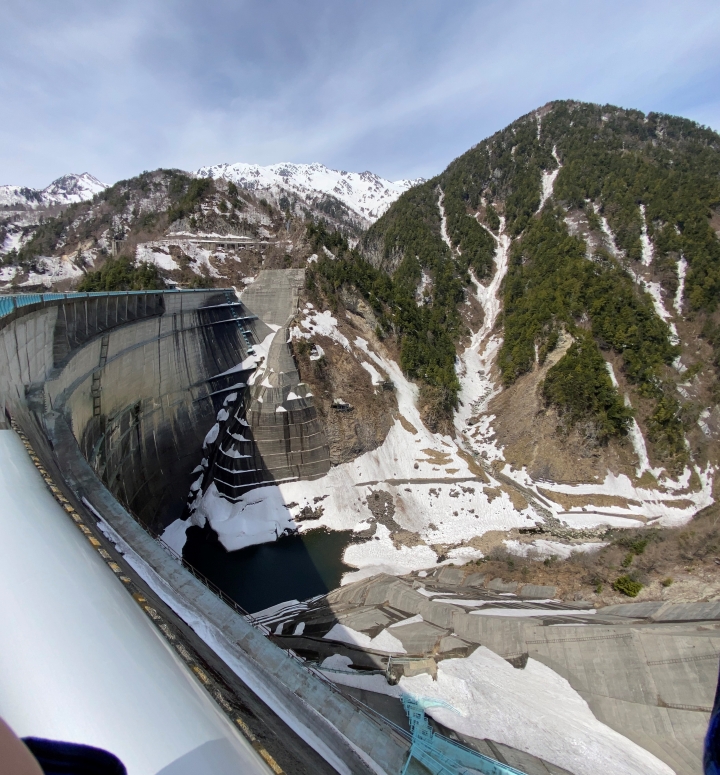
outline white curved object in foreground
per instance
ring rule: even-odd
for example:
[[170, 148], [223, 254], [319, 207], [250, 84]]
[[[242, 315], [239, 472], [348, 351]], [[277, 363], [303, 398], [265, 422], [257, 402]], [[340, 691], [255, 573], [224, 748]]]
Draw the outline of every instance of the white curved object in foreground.
[[218, 709], [49, 492], [15, 432], [0, 429], [0, 705], [0, 714], [19, 736], [36, 736], [98, 746], [113, 752], [124, 762], [130, 775], [229, 775], [271, 772], [259, 756]]

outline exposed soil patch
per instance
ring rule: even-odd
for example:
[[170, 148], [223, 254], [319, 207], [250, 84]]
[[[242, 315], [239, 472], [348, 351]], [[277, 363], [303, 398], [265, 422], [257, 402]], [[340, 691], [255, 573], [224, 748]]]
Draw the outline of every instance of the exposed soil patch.
[[634, 476], [636, 459], [628, 440], [612, 440], [606, 445], [599, 445], [594, 437], [593, 429], [578, 426], [568, 434], [559, 433], [560, 422], [555, 410], [545, 408], [539, 389], [550, 367], [556, 363], [572, 343], [567, 336], [565, 342], [549, 355], [544, 365], [521, 377], [491, 401], [488, 412], [497, 416], [494, 425], [498, 443], [503, 449], [505, 459], [515, 469], [526, 467], [531, 478], [566, 483], [592, 482], [604, 479], [608, 470]]
[[530, 542], [534, 537], [515, 530], [509, 532], [491, 531], [466, 543], [484, 552], [487, 558], [464, 566], [466, 574], [480, 572], [509, 581], [556, 586], [560, 598], [568, 600], [587, 600], [597, 607], [631, 600], [613, 589], [612, 584], [620, 576], [627, 575], [644, 585], [635, 601], [703, 601], [720, 600], [720, 506], [715, 504], [700, 512], [687, 526], [679, 528], [643, 528], [627, 530], [608, 530], [603, 538], [609, 544], [595, 553], [577, 553], [566, 560], [547, 558], [543, 560], [519, 557], [508, 553], [503, 543], [506, 538]]
[[398, 527], [394, 521], [395, 507], [392, 495], [388, 492], [383, 490], [376, 490], [369, 494], [366, 500], [367, 505], [373, 516], [378, 522], [386, 526], [389, 530], [393, 531]]
[[638, 501], [628, 499], [618, 496], [598, 494], [584, 495], [577, 495], [558, 493], [538, 487], [538, 491], [545, 497], [550, 500], [561, 505], [564, 509], [568, 510], [585, 506], [602, 508], [615, 506], [625, 508], [633, 506], [637, 507], [641, 505]]

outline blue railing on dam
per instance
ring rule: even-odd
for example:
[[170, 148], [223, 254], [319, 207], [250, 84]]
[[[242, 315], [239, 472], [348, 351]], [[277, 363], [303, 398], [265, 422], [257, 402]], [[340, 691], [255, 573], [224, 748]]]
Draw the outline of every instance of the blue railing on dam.
[[402, 775], [408, 775], [413, 771], [412, 762], [417, 761], [428, 771], [434, 775], [467, 775], [478, 772], [484, 775], [526, 775], [520, 771], [508, 765], [488, 757], [434, 732], [429, 723], [425, 714], [425, 707], [442, 706], [454, 710], [444, 702], [426, 698], [418, 698], [408, 695], [402, 695], [401, 700], [408, 717], [412, 736], [411, 749]]
[[163, 294], [196, 293], [206, 293], [210, 291], [221, 293], [229, 289], [169, 289], [126, 291], [79, 292], [63, 293], [23, 293], [0, 295], [0, 318], [9, 315], [17, 309], [28, 305], [63, 300], [77, 300], [85, 298], [91, 298], [109, 296], [113, 297], [120, 296], [137, 296]]

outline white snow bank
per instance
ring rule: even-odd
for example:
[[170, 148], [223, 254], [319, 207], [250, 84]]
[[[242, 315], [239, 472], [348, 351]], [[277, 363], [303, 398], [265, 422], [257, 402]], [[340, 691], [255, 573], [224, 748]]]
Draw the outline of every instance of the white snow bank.
[[205, 438], [203, 443], [203, 447], [209, 446], [215, 442], [218, 436], [220, 430], [219, 423], [216, 422], [208, 432]]
[[338, 654], [334, 654], [324, 659], [320, 667], [331, 669], [346, 670], [350, 669], [350, 665], [352, 664], [352, 658]]
[[427, 712], [439, 722], [459, 732], [481, 739], [488, 738], [533, 754], [579, 775], [596, 775], [602, 771], [619, 775], [672, 775], [672, 771], [650, 753], [597, 720], [586, 703], [567, 681], [545, 665], [530, 658], [524, 670], [516, 670], [500, 656], [481, 646], [469, 658], [444, 660], [438, 664], [437, 682], [425, 674], [400, 680], [400, 688], [417, 696], [430, 697], [445, 701], [456, 709], [457, 713], [442, 707], [429, 708]]
[[349, 351], [351, 350], [350, 344], [346, 337], [339, 332], [337, 325], [338, 321], [330, 311], [318, 312], [312, 311], [310, 305], [304, 310], [305, 316], [299, 325], [307, 331], [302, 331], [300, 327], [296, 326], [291, 329], [290, 336], [293, 340], [303, 338], [308, 339], [315, 335], [320, 335], [325, 336], [335, 341]]
[[641, 236], [642, 258], [642, 264], [646, 266], [650, 266], [653, 260], [654, 254], [653, 247], [648, 235], [647, 226], [646, 208], [644, 204], [641, 204], [640, 207], [642, 219]]
[[177, 519], [166, 527], [161, 536], [161, 540], [174, 551], [177, 555], [182, 556], [182, 552], [187, 539], [186, 534], [187, 529], [191, 526], [191, 520], [186, 520]]
[[681, 257], [678, 262], [677, 267], [678, 279], [679, 281], [673, 305], [675, 310], [678, 315], [682, 316], [682, 309], [684, 293], [685, 280], [688, 266], [685, 258]]
[[337, 622], [323, 638], [333, 640], [389, 653], [407, 653], [400, 641], [386, 630], [381, 631], [375, 638], [371, 638], [367, 635]]
[[579, 616], [592, 615], [596, 613], [595, 609], [574, 610], [529, 608], [508, 607], [506, 608], [482, 608], [482, 610], [474, 610], [469, 613], [472, 615], [477, 615], [524, 618], [528, 617], [549, 616]]
[[381, 384], [384, 380], [380, 374], [370, 363], [364, 361], [359, 364], [370, 374], [372, 385], [377, 385]]
[[213, 482], [202, 497], [192, 517], [194, 523], [202, 527], [207, 519], [226, 550], [233, 551], [252, 545], [274, 541], [286, 530], [295, 531], [297, 528], [288, 511], [279, 488], [275, 486], [259, 487], [244, 494], [237, 503], [232, 503], [221, 496]]
[[429, 707], [426, 712], [440, 723], [460, 733], [480, 739], [488, 738], [539, 757], [578, 775], [609, 773], [616, 775], [674, 775], [671, 769], [648, 752], [595, 718], [587, 704], [568, 682], [548, 667], [530, 658], [524, 670], [515, 669], [500, 656], [481, 645], [468, 658], [443, 660], [438, 665], [437, 680], [426, 674], [401, 678], [398, 686], [389, 686], [383, 677], [328, 671], [325, 675], [334, 682], [396, 697], [407, 694], [423, 699], [440, 700], [453, 708]]

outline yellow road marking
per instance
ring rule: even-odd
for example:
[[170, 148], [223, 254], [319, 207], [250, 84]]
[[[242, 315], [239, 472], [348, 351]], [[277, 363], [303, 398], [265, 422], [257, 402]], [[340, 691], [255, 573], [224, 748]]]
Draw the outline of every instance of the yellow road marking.
[[216, 700], [228, 713], [232, 712], [232, 707], [219, 690], [216, 690], [213, 695]]
[[283, 775], [284, 772], [274, 759], [256, 738], [245, 722], [240, 718], [236, 716], [235, 722], [257, 751], [276, 775]]
[[249, 728], [241, 718], [236, 718], [235, 721], [238, 726], [246, 736], [251, 742], [255, 742], [255, 737]]
[[167, 625], [163, 623], [163, 624], [160, 625], [160, 628], [168, 639], [168, 640], [173, 641], [177, 638], [175, 636]]
[[101, 545], [99, 541], [95, 538], [92, 536], [88, 536], [88, 539], [91, 544], [96, 547], [100, 547]]
[[209, 679], [207, 675], [197, 666], [193, 666], [192, 669], [197, 675], [201, 681], [205, 684], [209, 684]]
[[261, 756], [276, 775], [282, 775], [283, 771], [271, 755], [267, 752], [268, 751], [264, 748], [257, 747], [256, 749]]

